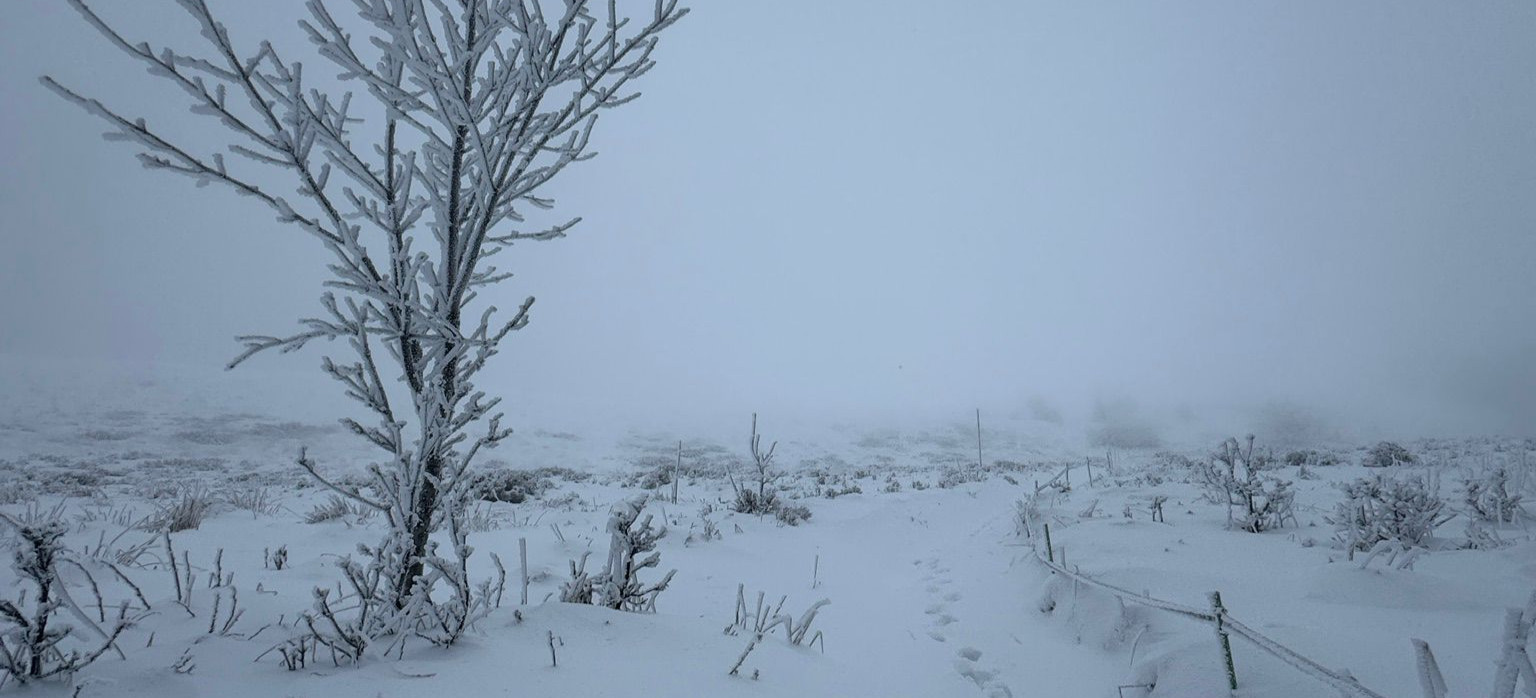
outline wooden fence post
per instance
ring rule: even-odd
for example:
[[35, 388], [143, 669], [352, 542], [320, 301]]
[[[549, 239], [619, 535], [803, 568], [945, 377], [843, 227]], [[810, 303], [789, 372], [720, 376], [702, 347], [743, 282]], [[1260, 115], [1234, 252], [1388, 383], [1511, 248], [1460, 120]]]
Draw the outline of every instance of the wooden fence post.
[[1224, 617], [1225, 611], [1219, 591], [1212, 591], [1210, 597], [1213, 614], [1215, 618], [1215, 627], [1224, 661], [1224, 666], [1230, 690], [1237, 691], [1238, 685], [1232, 653], [1229, 636], [1224, 626]]
[[529, 576], [528, 571], [526, 538], [522, 536], [519, 540], [521, 576], [521, 604], [526, 606], [528, 602]]

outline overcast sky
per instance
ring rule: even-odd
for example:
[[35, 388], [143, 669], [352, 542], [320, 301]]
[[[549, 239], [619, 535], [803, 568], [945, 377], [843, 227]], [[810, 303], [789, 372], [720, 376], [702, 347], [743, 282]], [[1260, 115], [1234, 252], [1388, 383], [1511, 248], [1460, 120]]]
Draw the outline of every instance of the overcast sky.
[[[516, 400], [552, 396], [642, 413], [776, 412], [809, 415], [922, 414], [1018, 405], [1037, 393], [1071, 406], [1106, 397], [1213, 409], [1280, 398], [1395, 431], [1536, 433], [1536, 4], [1528, 2], [1208, 2], [696, 0], [693, 13], [665, 36], [640, 101], [605, 116], [594, 140], [599, 156], [568, 171], [549, 193], [586, 222], [565, 240], [517, 246], [501, 262], [519, 276], [494, 292], [503, 307], [537, 294], [535, 322], [511, 339], [486, 387]], [[137, 166], [127, 145], [101, 141], [99, 124], [38, 85], [44, 72], [204, 145], [218, 142], [179, 98], [107, 45], [62, 2], [12, 1], [0, 30], [0, 362], [40, 356], [219, 365], [234, 353], [237, 333], [281, 333], [315, 309], [325, 257], [316, 243], [252, 202]], [[265, 35], [300, 51], [301, 0], [211, 2], [245, 45]], [[168, 0], [98, 0], [96, 5], [138, 39], [197, 41], [187, 18]], [[263, 364], [311, 368], [319, 355], [263, 357]]]

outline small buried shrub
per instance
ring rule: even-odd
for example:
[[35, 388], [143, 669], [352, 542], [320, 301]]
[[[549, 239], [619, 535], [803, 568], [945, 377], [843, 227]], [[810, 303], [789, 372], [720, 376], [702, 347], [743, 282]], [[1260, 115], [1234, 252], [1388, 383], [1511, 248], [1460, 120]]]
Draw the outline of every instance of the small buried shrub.
[[849, 484], [840, 488], [835, 488], [829, 487], [824, 490], [824, 494], [826, 498], [831, 499], [846, 495], [855, 494], [862, 494], [862, 488], [857, 484]]
[[160, 505], [156, 513], [147, 518], [144, 526], [147, 530], [162, 531], [173, 533], [198, 529], [206, 517], [216, 506], [218, 500], [209, 489], [201, 485], [179, 486], [168, 503]]
[[737, 489], [736, 498], [731, 508], [738, 513], [751, 514], [766, 514], [775, 513], [783, 504], [774, 490], [766, 490], [760, 497], [757, 491], [746, 488]]
[[1283, 459], [1286, 465], [1295, 467], [1314, 466], [1329, 466], [1338, 465], [1340, 461], [1335, 455], [1310, 449], [1305, 450], [1296, 450], [1288, 452]]
[[538, 497], [554, 487], [557, 479], [572, 482], [581, 482], [591, 478], [590, 474], [559, 467], [543, 467], [530, 470], [516, 469], [496, 469], [483, 472], [474, 476], [470, 491], [482, 501], [518, 504]]
[[252, 512], [253, 517], [263, 515], [274, 515], [281, 509], [280, 504], [273, 496], [269, 488], [260, 486], [245, 485], [243, 486], [232, 486], [226, 490], [223, 496], [224, 501], [235, 509]]
[[808, 507], [801, 505], [786, 504], [779, 507], [774, 513], [775, 517], [780, 523], [792, 526], [796, 526], [805, 521], [810, 519], [812, 515]]
[[658, 566], [660, 553], [655, 551], [656, 543], [668, 533], [665, 526], [653, 527], [651, 515], [639, 518], [649, 498], [644, 495], [616, 503], [611, 509], [607, 529], [610, 536], [610, 549], [605, 569], [590, 576], [585, 567], [591, 551], [584, 552], [580, 560], [570, 562], [571, 579], [561, 585], [560, 600], [566, 603], [593, 604], [624, 611], [654, 613], [657, 595], [666, 590], [676, 571], [670, 571], [657, 582], [648, 584], [640, 580], [639, 573], [644, 569]]
[[1382, 441], [1370, 449], [1362, 459], [1361, 465], [1365, 467], [1390, 467], [1413, 463], [1417, 460], [1407, 449], [1393, 442]]
[[338, 494], [331, 494], [327, 500], [315, 505], [305, 516], [303, 521], [307, 524], [316, 524], [332, 521], [342, 521], [349, 524], [364, 521], [370, 518], [377, 511], [364, 506]]
[[1523, 513], [1521, 505], [1523, 494], [1510, 491], [1508, 471], [1503, 466], [1492, 470], [1482, 478], [1469, 477], [1463, 481], [1465, 493], [1464, 500], [1468, 514], [1479, 521], [1500, 523], [1515, 522], [1517, 516]]
[[480, 500], [490, 502], [521, 503], [536, 496], [550, 485], [533, 472], [524, 470], [498, 470], [479, 474], [474, 479], [471, 489]]

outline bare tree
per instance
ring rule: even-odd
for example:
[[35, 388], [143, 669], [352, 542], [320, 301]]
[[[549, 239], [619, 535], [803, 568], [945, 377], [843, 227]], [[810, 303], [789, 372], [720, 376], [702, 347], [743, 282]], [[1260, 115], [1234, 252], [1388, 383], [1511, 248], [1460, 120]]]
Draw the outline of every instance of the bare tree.
[[[674, 0], [656, 0], [643, 24], [620, 15], [615, 0], [594, 11], [589, 0], [352, 0], [358, 21], [342, 24], [324, 0], [309, 0], [300, 29], [319, 54], [339, 70], [339, 80], [326, 84], [306, 79], [305, 66], [267, 43], [238, 48], [204, 0], [175, 0], [199, 25], [204, 44], [195, 51], [153, 46], [126, 38], [82, 0], [67, 0], [110, 42], [186, 93], [193, 113], [218, 121], [233, 137], [226, 151], [202, 154], [165, 133], [45, 77], [47, 87], [110, 123], [109, 138], [135, 143], [144, 167], [178, 173], [248, 195], [276, 212], [278, 220], [315, 236], [332, 258], [320, 315], [300, 321], [300, 330], [288, 336], [245, 336], [231, 367], [264, 350], [295, 351], [315, 340], [345, 340], [349, 355], [325, 357], [322, 369], [372, 414], [367, 420], [343, 419], [345, 426], [387, 454], [385, 464], [373, 466], [368, 490], [327, 481], [302, 451], [298, 462], [324, 485], [388, 516], [390, 534], [371, 555], [383, 599], [398, 612], [431, 603], [425, 589], [438, 578], [464, 589], [465, 528], [460, 524], [469, 468], [477, 453], [507, 437], [495, 399], [476, 389], [474, 379], [507, 335], [526, 326], [534, 299], [529, 296], [509, 318], [477, 300], [478, 290], [509, 278], [488, 261], [516, 241], [561, 238], [580, 218], [541, 228], [527, 223], [525, 213], [554, 205], [538, 191], [568, 165], [592, 156], [587, 146], [600, 112], [636, 98], [630, 84], [649, 70], [659, 35], [688, 12]], [[299, 199], [289, 200], [264, 184], [259, 170], [275, 170], [296, 182]], [[429, 534], [445, 523], [454, 553], [434, 554]]]

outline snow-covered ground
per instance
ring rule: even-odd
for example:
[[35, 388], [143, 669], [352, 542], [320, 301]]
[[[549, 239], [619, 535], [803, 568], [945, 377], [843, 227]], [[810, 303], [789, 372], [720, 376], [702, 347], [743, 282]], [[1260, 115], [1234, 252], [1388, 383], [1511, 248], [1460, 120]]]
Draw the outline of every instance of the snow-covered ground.
[[[378, 539], [381, 523], [352, 517], [304, 523], [330, 495], [307, 481], [292, 459], [301, 444], [337, 478], [360, 469], [371, 455], [327, 418], [327, 402], [268, 398], [282, 387], [257, 375], [209, 394], [172, 378], [107, 380], [82, 374], [67, 391], [60, 373], [8, 372], [0, 418], [0, 510], [16, 517], [56, 510], [71, 526], [66, 541], [79, 556], [118, 555], [153, 609], [118, 641], [125, 659], [109, 653], [68, 683], [44, 685], [37, 695], [125, 696], [408, 696], [423, 695], [628, 696], [1120, 696], [1156, 696], [1227, 695], [1215, 634], [1207, 624], [1145, 609], [1053, 574], [1035, 559], [1037, 537], [1021, 536], [1016, 503], [1032, 500], [1073, 569], [1096, 579], [1186, 605], [1204, 606], [1209, 591], [1220, 591], [1233, 617], [1386, 696], [1419, 695], [1410, 637], [1429, 642], [1454, 696], [1489, 694], [1505, 608], [1523, 606], [1536, 584], [1536, 542], [1522, 524], [1504, 524], [1499, 550], [1460, 550], [1465, 514], [1442, 526], [1412, 570], [1349, 562], [1325, 518], [1342, 496], [1335, 484], [1381, 471], [1362, 468], [1356, 445], [1328, 445], [1345, 464], [1280, 470], [1297, 489], [1295, 525], [1256, 534], [1227, 529], [1225, 508], [1207, 502], [1173, 453], [1203, 460], [1216, 442], [1193, 438], [1154, 449], [1113, 451], [1087, 447], [1080, 428], [1018, 416], [987, 419], [983, 433], [985, 468], [976, 468], [974, 422], [879, 425], [778, 425], [766, 414], [762, 430], [778, 445], [784, 493], [813, 512], [799, 527], [730, 511], [730, 474], [745, 475], [747, 414], [736, 433], [616, 427], [609, 417], [563, 421], [513, 415], [520, 432], [482, 461], [492, 469], [545, 469], [542, 489], [523, 503], [486, 502], [477, 511], [472, 573], [494, 579], [493, 552], [505, 563], [509, 579], [501, 606], [459, 647], [408, 645], [403, 658], [336, 667], [324, 656], [289, 672], [269, 650], [288, 637], [316, 587], [337, 585], [336, 559]], [[608, 506], [649, 491], [647, 510], [669, 527], [653, 577], [677, 569], [654, 614], [623, 613], [556, 601], [573, 558], [605, 555]], [[1421, 458], [1393, 473], [1427, 475], [1453, 509], [1461, 507], [1460, 477], [1505, 464], [1529, 495], [1536, 487], [1536, 443], [1508, 438], [1407, 442]], [[826, 598], [811, 630], [824, 635], [814, 646], [793, 646], [778, 632], [756, 647], [731, 677], [750, 634], [722, 632], [734, 621], [738, 589], [796, 616]], [[170, 536], [196, 573], [188, 609], [178, 606], [162, 538], [135, 525], [190, 489], [219, 502], [199, 527]], [[1318, 682], [1234, 638], [1239, 695], [1253, 697], [1332, 695]], [[227, 627], [231, 593], [207, 585], [215, 563], [232, 577], [242, 615]], [[102, 595], [110, 605], [134, 598], [127, 586], [98, 569]], [[528, 542], [529, 603], [520, 604], [518, 540]], [[663, 475], [675, 462], [681, 440], [684, 472], [675, 504]], [[1038, 488], [1071, 464], [1071, 488]], [[0, 581], [12, 598], [26, 589], [7, 568]], [[1163, 523], [1149, 518], [1153, 497], [1166, 497]], [[264, 498], [270, 507], [256, 513], [230, 503]], [[288, 553], [284, 570], [267, 562], [279, 547]]]

